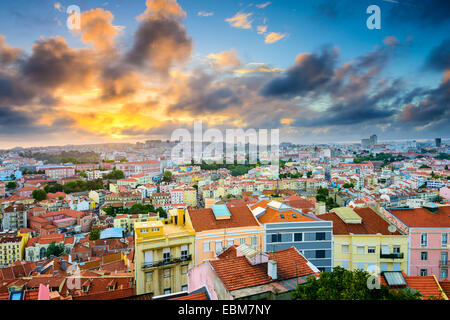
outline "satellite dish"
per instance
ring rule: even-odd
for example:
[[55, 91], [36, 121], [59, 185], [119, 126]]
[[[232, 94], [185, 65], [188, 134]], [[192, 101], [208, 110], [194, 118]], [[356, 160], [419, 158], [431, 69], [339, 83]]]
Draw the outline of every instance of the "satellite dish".
[[388, 231], [392, 233], [396, 232], [397, 230], [396, 226], [392, 225], [391, 224], [388, 228]]

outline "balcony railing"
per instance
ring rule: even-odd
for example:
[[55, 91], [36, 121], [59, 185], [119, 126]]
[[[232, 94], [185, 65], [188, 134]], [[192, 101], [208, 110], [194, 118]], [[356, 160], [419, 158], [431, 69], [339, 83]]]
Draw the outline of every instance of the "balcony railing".
[[381, 253], [380, 256], [380, 258], [385, 259], [402, 259], [404, 258], [404, 254], [402, 253], [391, 253], [387, 254], [385, 253]]
[[439, 262], [440, 267], [449, 267], [449, 260], [440, 260], [440, 264]]
[[156, 268], [159, 267], [171, 265], [188, 261], [192, 261], [192, 255], [181, 255], [183, 256], [175, 257], [171, 257], [166, 259], [158, 260], [151, 262], [146, 262], [142, 263], [142, 269]]

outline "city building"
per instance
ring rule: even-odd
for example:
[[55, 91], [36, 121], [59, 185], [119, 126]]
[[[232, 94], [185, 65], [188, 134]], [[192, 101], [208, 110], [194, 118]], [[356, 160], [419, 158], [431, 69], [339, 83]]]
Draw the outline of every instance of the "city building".
[[433, 275], [441, 280], [449, 278], [449, 253], [450, 215], [450, 206], [434, 206], [430, 207], [409, 209], [390, 209], [389, 212], [393, 218], [397, 220], [400, 225], [408, 234], [409, 245], [408, 250], [409, 262], [407, 274], [413, 276], [422, 276]]
[[211, 208], [196, 209], [188, 208], [188, 214], [186, 218], [186, 223], [192, 226], [195, 231], [195, 266], [206, 260], [214, 259], [225, 250], [233, 245], [247, 244], [261, 251], [264, 249], [264, 227], [260, 225], [250, 210], [247, 206], [238, 206], [212, 205]]
[[332, 209], [330, 213], [320, 215], [321, 219], [333, 222], [334, 254], [334, 266], [340, 266], [349, 270], [361, 269], [372, 273], [376, 272], [391, 271], [402, 271], [406, 272], [408, 268], [408, 237], [404, 232], [388, 222], [372, 208], [358, 208], [343, 207]]
[[241, 246], [233, 245], [215, 259], [205, 261], [189, 271], [189, 292], [194, 292], [202, 287], [206, 287], [211, 300], [288, 300], [292, 298], [292, 291], [299, 285], [306, 282], [306, 277], [315, 275], [320, 271], [297, 250], [293, 247], [287, 249], [265, 253], [243, 243]]
[[187, 223], [187, 214], [184, 208], [169, 210], [169, 219], [157, 221], [135, 222], [135, 268], [136, 294], [150, 293], [154, 296], [160, 296], [188, 290], [188, 270], [193, 266], [195, 251], [195, 233], [191, 225]]
[[264, 227], [264, 233], [265, 237], [264, 246], [264, 252], [276, 251], [294, 247], [302, 253], [304, 257], [316, 266], [321, 271], [331, 272], [333, 265], [333, 225], [331, 221], [324, 220], [320, 219], [313, 214], [304, 214], [301, 210], [293, 208], [285, 204], [275, 201], [263, 200], [248, 206], [258, 220]]

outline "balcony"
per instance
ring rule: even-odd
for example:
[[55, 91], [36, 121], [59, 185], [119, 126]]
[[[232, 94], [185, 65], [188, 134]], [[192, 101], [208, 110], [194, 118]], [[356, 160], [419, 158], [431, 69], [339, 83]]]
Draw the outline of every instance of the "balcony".
[[391, 253], [387, 254], [385, 253], [381, 253], [380, 256], [381, 259], [402, 259], [404, 258], [404, 254], [402, 253]]
[[192, 255], [182, 255], [184, 256], [176, 257], [171, 257], [167, 259], [158, 260], [151, 262], [146, 262], [142, 263], [142, 270], [147, 269], [160, 267], [172, 265], [192, 260]]
[[447, 267], [448, 269], [449, 265], [449, 261], [447, 260], [440, 260], [439, 265], [441, 267]]

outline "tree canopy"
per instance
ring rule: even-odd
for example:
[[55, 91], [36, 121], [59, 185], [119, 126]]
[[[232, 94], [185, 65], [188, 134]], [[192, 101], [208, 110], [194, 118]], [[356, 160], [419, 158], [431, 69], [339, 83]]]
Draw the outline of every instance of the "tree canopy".
[[378, 288], [369, 288], [368, 283], [372, 283], [370, 278], [371, 276], [367, 271], [359, 270], [350, 271], [340, 267], [335, 267], [332, 272], [322, 272], [317, 280], [315, 277], [308, 277], [306, 283], [300, 285], [293, 291], [293, 300], [418, 300], [422, 298], [421, 294], [414, 290], [407, 288], [397, 290], [391, 289], [381, 284]]
[[42, 201], [46, 199], [47, 197], [47, 192], [46, 194], [45, 190], [39, 189], [37, 189], [32, 192], [32, 197], [37, 201]]
[[65, 252], [65, 247], [63, 243], [58, 244], [58, 245], [53, 241], [48, 247], [46, 251], [46, 256], [49, 257], [53, 256], [58, 257], [64, 254]]

